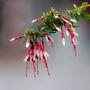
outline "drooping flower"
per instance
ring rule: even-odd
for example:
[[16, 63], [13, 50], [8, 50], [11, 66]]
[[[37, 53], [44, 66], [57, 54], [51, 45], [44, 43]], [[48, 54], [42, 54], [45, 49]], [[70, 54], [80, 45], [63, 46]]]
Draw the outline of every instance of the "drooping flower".
[[47, 62], [46, 60], [48, 55], [45, 51], [43, 44], [40, 44], [40, 48], [41, 56], [46, 68], [48, 73], [49, 76], [50, 74]]
[[76, 41], [76, 36], [78, 36], [78, 35], [73, 28], [71, 28], [68, 24], [64, 22], [64, 26], [69, 33], [71, 37], [71, 41], [73, 46], [75, 57], [76, 55], [76, 43], [77, 39]]
[[27, 55], [24, 60], [24, 61], [26, 64], [26, 78], [28, 75], [29, 66], [30, 58], [30, 50], [29, 50]]
[[38, 74], [39, 74], [38, 65], [39, 62], [42, 61], [43, 61], [47, 70], [48, 74], [49, 75], [50, 75], [49, 68], [48, 70], [48, 65], [46, 61], [47, 57], [48, 57], [48, 53], [46, 52], [42, 43], [34, 43], [36, 44], [32, 44], [25, 59], [24, 60], [25, 64], [26, 62], [26, 78], [27, 76], [29, 65], [27, 64], [31, 62], [33, 66], [34, 76], [35, 78], [37, 73]]
[[57, 25], [53, 23], [54, 27], [57, 31], [61, 32], [61, 30]]
[[45, 49], [44, 44], [44, 39], [45, 37], [47, 41], [52, 47], [53, 45], [53, 40], [50, 35], [55, 33], [59, 31], [61, 35], [61, 38], [63, 46], [65, 46], [65, 40], [64, 29], [65, 31], [67, 36], [70, 36], [71, 42], [74, 52], [75, 56], [76, 56], [77, 37], [79, 36], [74, 27], [78, 26], [76, 24], [79, 19], [83, 16], [84, 18], [88, 19], [89, 14], [86, 13], [86, 17], [84, 12], [83, 14], [83, 12], [86, 8], [90, 6], [87, 2], [83, 2], [80, 7], [78, 7], [75, 5], [74, 4], [74, 9], [72, 10], [68, 10], [66, 14], [65, 12], [65, 15], [63, 15], [55, 10], [54, 8], [50, 8], [52, 9], [48, 12], [43, 13], [43, 15], [39, 18], [32, 20], [32, 23], [38, 22], [42, 22], [40, 24], [35, 27], [31, 28], [26, 28], [23, 34], [23, 36], [18, 36], [11, 39], [10, 38], [10, 42], [12, 42], [20, 39], [23, 38], [25, 39], [26, 47], [28, 50], [28, 52], [24, 60], [24, 61], [26, 65], [26, 76], [27, 78], [29, 68], [29, 64], [31, 63], [33, 67], [34, 76], [36, 77], [36, 73], [38, 76], [39, 72], [38, 67], [39, 62], [43, 62], [48, 73], [49, 76], [50, 74], [48, 66], [47, 61], [46, 61], [49, 55], [48, 54]]
[[66, 35], [69, 36], [69, 33], [67, 29], [66, 31]]
[[50, 34], [44, 34], [45, 37], [47, 42], [48, 42], [48, 45], [50, 43], [53, 48], [53, 39], [48, 35]]

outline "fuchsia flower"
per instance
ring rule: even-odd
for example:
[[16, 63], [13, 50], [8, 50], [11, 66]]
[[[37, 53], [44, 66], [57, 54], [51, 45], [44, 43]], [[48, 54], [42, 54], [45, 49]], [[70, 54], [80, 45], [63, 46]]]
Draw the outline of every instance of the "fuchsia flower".
[[43, 18], [39, 18], [32, 20], [32, 23], [39, 22], [43, 20]]
[[47, 62], [46, 63], [47, 56], [48, 58], [48, 54], [49, 53], [45, 52], [44, 45], [40, 43], [39, 47], [40, 46], [41, 57], [44, 63], [48, 73], [49, 76], [50, 74]]
[[[75, 31], [75, 30], [71, 25], [71, 21], [72, 23], [76, 23], [78, 22], [74, 19], [70, 18], [68, 18], [62, 15], [62, 18], [64, 26], [65, 27], [67, 36], [70, 35], [71, 37], [71, 43], [72, 43], [75, 56], [76, 56], [76, 48], [77, 42], [76, 44], [77, 40], [76, 37], [79, 36]], [[62, 34], [62, 38], [63, 36], [65, 34]], [[63, 40], [63, 42], [64, 42], [64, 41]]]
[[43, 44], [39, 43], [34, 43], [36, 44], [32, 44], [34, 45], [30, 48], [26, 57], [24, 60], [24, 61], [26, 64], [26, 78], [27, 76], [28, 71], [27, 73], [28, 69], [28, 64], [30, 61], [33, 65], [34, 75], [36, 78], [36, 73], [39, 74], [38, 67], [38, 63], [41, 61], [43, 61], [47, 70], [48, 74], [49, 75], [50, 75], [47, 62], [46, 61], [46, 60], [48, 56], [48, 54], [45, 50]]
[[18, 36], [16, 37], [14, 37], [10, 39], [10, 42], [12, 42], [20, 39], [24, 37]]
[[68, 23], [69, 22], [77, 23], [78, 22], [74, 19], [70, 18], [68, 18], [62, 15], [63, 22], [64, 21]]
[[57, 25], [53, 23], [54, 27], [57, 31], [61, 32], [61, 30]]
[[[39, 74], [38, 65], [41, 60], [44, 64], [48, 73], [49, 76], [50, 74], [48, 66], [47, 61], [46, 61], [49, 55], [48, 54], [45, 50], [43, 42], [40, 40], [40, 42], [36, 41], [37, 42], [32, 42], [30, 35], [30, 32], [29, 34], [28, 32], [26, 39], [26, 48], [29, 48], [29, 50], [26, 57], [25, 57], [24, 61], [26, 64], [26, 76], [27, 78], [29, 67], [29, 63], [32, 63], [33, 67], [34, 75], [35, 78], [37, 73], [37, 75]], [[77, 40], [76, 37], [79, 36], [75, 31], [76, 30], [72, 27], [71, 26], [71, 22], [75, 23], [77, 22], [73, 19], [62, 16], [63, 23], [63, 27], [61, 25], [60, 29], [54, 22], [53, 24], [54, 28], [61, 33], [61, 37], [63, 46], [65, 46], [65, 38], [63, 28], [64, 26], [65, 27], [67, 35], [70, 35], [71, 37], [71, 43], [72, 43], [75, 56], [76, 56], [76, 48], [77, 42], [76, 44]], [[45, 33], [44, 36], [46, 39], [46, 40], [48, 43], [49, 44], [53, 47], [53, 40], [51, 36], [47, 33]], [[9, 40], [12, 41], [10, 42], [18, 40], [24, 37], [15, 37]], [[40, 19], [36, 19], [32, 21], [32, 23], [42, 21], [42, 18], [38, 18]], [[36, 34], [32, 34], [31, 32], [31, 35], [35, 35]]]
[[72, 27], [69, 26], [71, 25], [69, 25], [64, 21], [63, 20], [64, 24], [65, 29], [66, 27], [67, 33], [68, 31], [71, 37], [71, 41], [73, 46], [75, 57], [76, 55], [76, 43], [77, 39], [76, 41], [76, 36], [78, 36], [78, 35]]
[[[76, 55], [76, 44], [77, 46], [76, 41], [77, 41], [76, 37], [79, 36], [75, 31], [76, 30], [72, 27], [71, 26], [71, 21], [72, 23], [76, 23], [78, 22], [74, 19], [70, 18], [68, 18], [62, 15], [62, 19], [64, 24], [65, 29], [66, 27], [66, 33], [68, 37], [70, 33], [71, 38], [71, 42], [73, 46], [75, 57]], [[63, 46], [65, 46], [65, 40], [64, 33], [61, 26], [61, 28], [59, 28], [54, 22], [53, 24], [55, 29], [59, 31], [60, 33], [61, 31], [61, 37]]]
[[[83, 12], [84, 10], [82, 9], [85, 9], [90, 6], [87, 2], [83, 2], [80, 7], [76, 7], [74, 4], [74, 9], [69, 11], [69, 9], [67, 13], [65, 13], [65, 16], [58, 12], [53, 8], [48, 12], [43, 13], [43, 15], [39, 18], [32, 20], [32, 23], [40, 22], [40, 24], [35, 27], [31, 28], [29, 28], [25, 29], [24, 34], [23, 32], [23, 36], [18, 36], [11, 39], [10, 38], [10, 42], [12, 42], [20, 39], [23, 38], [27, 41], [25, 41], [26, 43], [26, 47], [28, 50], [28, 52], [24, 60], [24, 61], [26, 65], [26, 76], [27, 78], [29, 68], [29, 64], [31, 63], [33, 67], [34, 76], [38, 75], [39, 73], [38, 66], [39, 62], [43, 62], [48, 73], [49, 76], [50, 74], [48, 66], [47, 61], [46, 61], [49, 55], [48, 54], [45, 50], [44, 43], [44, 38], [46, 39], [47, 43], [53, 47], [53, 41], [54, 41], [52, 37], [50, 35], [55, 33], [59, 31], [61, 35], [61, 38], [63, 46], [65, 46], [65, 36], [64, 32], [66, 32], [66, 35], [69, 36], [70, 36], [71, 42], [75, 56], [76, 56], [76, 51], [77, 41], [77, 37], [79, 36], [74, 27], [76, 25], [77, 21], [78, 18], [79, 20], [79, 16], [83, 16]], [[72, 16], [73, 13], [73, 18], [68, 18]], [[84, 18], [87, 18], [88, 19], [86, 15]], [[85, 8], [82, 8], [83, 7]], [[73, 19], [74, 18], [76, 19]]]
[[53, 48], [53, 39], [48, 35], [50, 34], [44, 34], [45, 37], [47, 42], [48, 42], [48, 45], [50, 43]]

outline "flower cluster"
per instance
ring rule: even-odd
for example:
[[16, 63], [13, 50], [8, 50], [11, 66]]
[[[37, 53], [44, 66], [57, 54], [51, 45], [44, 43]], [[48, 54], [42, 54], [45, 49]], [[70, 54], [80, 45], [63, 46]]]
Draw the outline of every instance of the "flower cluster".
[[[79, 36], [76, 32], [76, 30], [75, 30], [77, 25], [76, 25], [80, 17], [83, 16], [86, 18], [84, 13], [83, 15], [83, 11], [89, 6], [90, 6], [87, 2], [83, 2], [85, 3], [82, 3], [80, 7], [78, 7], [75, 5], [74, 4], [74, 8], [73, 10], [69, 10], [68, 9], [67, 14], [63, 15], [55, 10], [56, 9], [52, 8], [51, 9], [49, 12], [43, 13], [43, 15], [39, 18], [32, 20], [32, 23], [36, 23], [36, 22], [40, 23], [37, 27], [33, 28], [29, 28], [25, 29], [25, 30], [22, 36], [18, 36], [11, 39], [9, 40], [12, 42], [20, 39], [23, 38], [27, 41], [25, 41], [26, 43], [26, 48], [28, 48], [28, 52], [26, 57], [25, 57], [24, 61], [26, 64], [26, 78], [27, 76], [27, 75], [29, 67], [29, 63], [32, 63], [33, 66], [34, 76], [36, 76], [36, 74], [39, 74], [38, 67], [39, 62], [42, 61], [44, 64], [48, 73], [49, 76], [50, 74], [48, 66], [47, 61], [46, 61], [49, 55], [48, 54], [45, 50], [44, 45], [44, 38], [45, 38], [49, 46], [53, 47], [53, 43], [54, 41], [52, 37], [49, 35], [56, 33], [56, 32], [60, 32], [61, 36], [61, 38], [63, 46], [65, 46], [65, 37], [64, 32], [66, 32], [66, 35], [69, 36], [70, 36], [75, 56], [76, 56], [76, 52], [77, 38]], [[88, 20], [90, 16], [88, 14]]]
[[[55, 23], [56, 22], [52, 22], [50, 23], [54, 26], [53, 27], [55, 30], [60, 32], [61, 33], [61, 37], [63, 46], [65, 46], [65, 41], [64, 28], [65, 28], [67, 36], [70, 35], [71, 39], [71, 42], [73, 46], [75, 57], [76, 55], [76, 51], [77, 39], [78, 35], [79, 36], [76, 32], [74, 26], [72, 25], [77, 23], [77, 21], [76, 20], [72, 18], [68, 18], [63, 15], [61, 15], [61, 18], [63, 25], [60, 26]], [[51, 44], [52, 48], [53, 46], [53, 40], [50, 36], [49, 34], [51, 33], [45, 33], [44, 36], [49, 44]], [[40, 19], [36, 19], [31, 22], [35, 22], [33, 23], [37, 22], [42, 22], [43, 20], [43, 18], [38, 18]], [[59, 19], [59, 15], [57, 15], [57, 19], [55, 15], [54, 16], [52, 15], [55, 20], [55, 17], [57, 21]], [[46, 28], [42, 27], [45, 28], [43, 30]], [[53, 29], [52, 30], [53, 32]]]
[[38, 74], [39, 74], [38, 67], [39, 60], [40, 61], [44, 62], [44, 63], [48, 73], [48, 75], [50, 75], [48, 67], [46, 60], [48, 57], [48, 53], [45, 51], [44, 46], [42, 43], [34, 43], [36, 44], [32, 44], [32, 46], [31, 46], [25, 59], [24, 60], [25, 64], [26, 62], [26, 75], [27, 77], [28, 63], [31, 62], [33, 64], [34, 76], [36, 76], [36, 71], [37, 73]]
[[[26, 78], [27, 76], [28, 71], [29, 67], [29, 63], [32, 63], [33, 65], [34, 76], [36, 77], [36, 74], [39, 74], [38, 65], [38, 64], [41, 60], [45, 65], [46, 69], [48, 73], [49, 76], [50, 74], [48, 66], [46, 59], [47, 59], [49, 55], [48, 54], [45, 50], [43, 40], [42, 42], [38, 42], [34, 43], [31, 41], [29, 35], [26, 40], [26, 48], [29, 48], [27, 55], [24, 60], [24, 61], [26, 64]], [[15, 37], [11, 39], [10, 38], [10, 42], [12, 42], [20, 39], [24, 37], [19, 36], [21, 37], [16, 36], [18, 37]], [[52, 42], [52, 38], [51, 38], [47, 35], [45, 33], [45, 35], [47, 42], [53, 43]]]

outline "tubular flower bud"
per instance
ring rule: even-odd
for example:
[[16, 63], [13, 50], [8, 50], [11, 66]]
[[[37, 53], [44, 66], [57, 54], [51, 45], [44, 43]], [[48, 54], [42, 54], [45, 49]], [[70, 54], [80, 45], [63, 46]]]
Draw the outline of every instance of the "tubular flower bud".
[[53, 48], [53, 40], [48, 34], [44, 34], [45, 37], [47, 42], [48, 42], [48, 45], [50, 43]]
[[66, 29], [66, 35], [69, 36], [69, 33]]
[[57, 31], [61, 32], [61, 30], [58, 26], [57, 28], [57, 25], [53, 23], [54, 27]]
[[26, 47], [27, 49], [30, 45], [30, 36], [28, 36], [26, 42]]
[[69, 22], [77, 23], [78, 22], [74, 19], [70, 18], [68, 18], [62, 15], [63, 22], [64, 21], [68, 23]]
[[65, 41], [64, 32], [62, 30], [61, 35], [61, 37], [63, 46], [65, 46]]
[[16, 37], [14, 37], [9, 40], [11, 42], [18, 40], [24, 37], [19, 36], [21, 37], [18, 36]]
[[42, 18], [39, 18], [32, 20], [32, 23], [39, 22], [43, 20]]

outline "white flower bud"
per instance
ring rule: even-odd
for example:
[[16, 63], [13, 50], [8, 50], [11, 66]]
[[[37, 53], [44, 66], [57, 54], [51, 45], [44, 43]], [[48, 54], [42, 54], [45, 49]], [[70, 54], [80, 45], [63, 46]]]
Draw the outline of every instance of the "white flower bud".
[[29, 42], [26, 42], [26, 48], [28, 48], [30, 44]]
[[64, 47], [65, 45], [65, 38], [62, 38], [62, 43]]
[[32, 19], [32, 23], [38, 22], [37, 21], [37, 19], [33, 20]]
[[66, 35], [69, 36], [69, 33], [66, 29]]
[[56, 26], [56, 31], [57, 29], [60, 33], [61, 31], [61, 29], [57, 27]]
[[15, 37], [9, 40], [11, 42], [15, 41]]
[[78, 23], [77, 22], [76, 20], [71, 18], [70, 21], [74, 23]]

